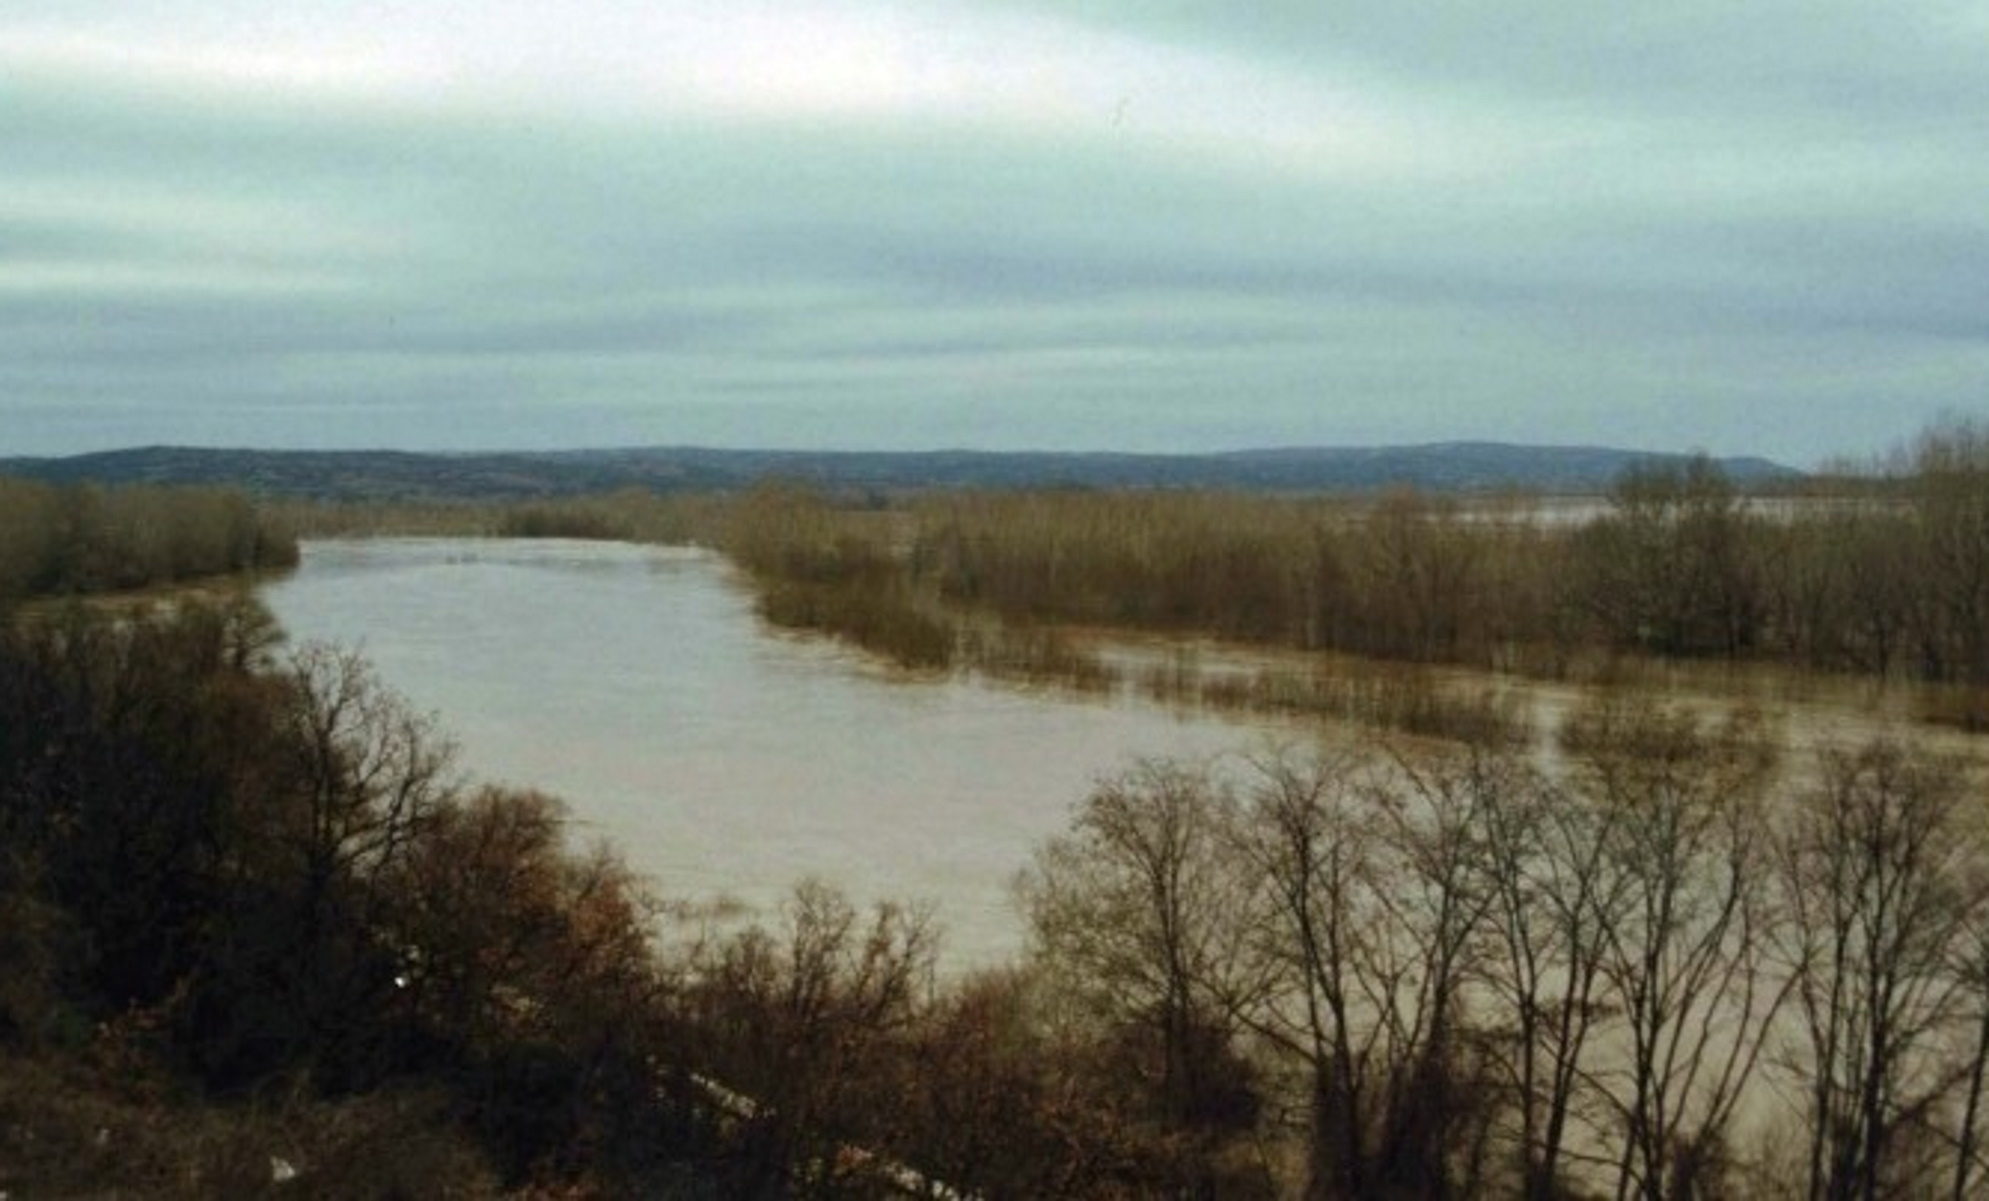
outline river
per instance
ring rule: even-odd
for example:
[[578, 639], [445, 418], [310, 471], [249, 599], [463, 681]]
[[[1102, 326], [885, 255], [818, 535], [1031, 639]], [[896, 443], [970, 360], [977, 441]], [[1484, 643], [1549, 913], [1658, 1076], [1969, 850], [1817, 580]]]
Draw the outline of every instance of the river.
[[387, 683], [457, 740], [462, 767], [475, 778], [543, 789], [568, 801], [577, 835], [610, 841], [662, 896], [700, 902], [734, 900], [768, 913], [800, 879], [817, 876], [865, 902], [889, 899], [932, 903], [945, 930], [945, 962], [954, 968], [997, 962], [1021, 948], [1022, 926], [1009, 886], [1040, 841], [1060, 831], [1093, 782], [1145, 756], [1197, 757], [1258, 744], [1267, 737], [1264, 723], [1181, 715], [1133, 700], [1091, 700], [970, 680], [909, 677], [830, 642], [770, 631], [723, 559], [702, 550], [559, 541], [392, 539], [307, 543], [297, 572], [264, 588], [263, 597], [296, 644], [320, 640], [361, 649]]

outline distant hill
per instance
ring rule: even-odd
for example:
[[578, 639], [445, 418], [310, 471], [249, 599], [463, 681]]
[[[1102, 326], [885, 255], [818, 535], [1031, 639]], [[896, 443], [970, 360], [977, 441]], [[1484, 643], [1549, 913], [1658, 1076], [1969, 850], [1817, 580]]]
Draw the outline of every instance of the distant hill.
[[[0, 458], [0, 474], [49, 480], [111, 483], [228, 484], [269, 495], [368, 500], [530, 498], [637, 487], [668, 491], [728, 490], [779, 477], [843, 489], [888, 490], [967, 487], [1194, 488], [1307, 492], [1362, 491], [1403, 484], [1434, 491], [1470, 492], [1512, 487], [1556, 494], [1602, 491], [1628, 466], [1682, 457], [1618, 449], [1457, 442], [1404, 447], [1267, 449], [1199, 455], [964, 451], [856, 452], [730, 450], [678, 447], [545, 452], [449, 454], [381, 451], [284, 451], [151, 447], [56, 458]], [[1764, 459], [1746, 457], [1717, 460], [1730, 477], [1749, 488], [1795, 479], [1802, 473]]]

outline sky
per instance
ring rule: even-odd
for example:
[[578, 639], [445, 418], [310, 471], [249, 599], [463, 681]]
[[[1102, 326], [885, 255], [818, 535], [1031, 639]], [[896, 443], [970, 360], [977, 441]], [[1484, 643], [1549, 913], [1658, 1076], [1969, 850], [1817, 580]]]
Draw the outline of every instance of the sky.
[[0, 454], [62, 454], [143, 444], [475, 450], [657, 445], [856, 449], [1204, 450], [1485, 440], [1764, 454], [1798, 466], [1885, 450], [1940, 416], [1989, 412], [1989, 0], [1672, 0], [1645, 6], [1549, 0], [1257, 0], [925, 0], [10, 0], [0, 11]]

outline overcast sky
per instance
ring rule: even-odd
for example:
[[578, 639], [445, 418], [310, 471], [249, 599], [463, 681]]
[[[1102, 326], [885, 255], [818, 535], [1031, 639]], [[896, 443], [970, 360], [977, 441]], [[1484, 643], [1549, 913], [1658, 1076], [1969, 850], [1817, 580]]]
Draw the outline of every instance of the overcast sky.
[[1672, 0], [1639, 6], [1532, 0], [847, 2], [833, 0], [9, 0], [0, 11], [0, 453], [62, 453], [148, 443], [288, 447], [517, 448], [660, 444], [790, 447], [1182, 450], [1483, 439], [1762, 453], [1796, 464], [1884, 449], [1943, 412], [1989, 412], [1989, 3], [1984, 0]]

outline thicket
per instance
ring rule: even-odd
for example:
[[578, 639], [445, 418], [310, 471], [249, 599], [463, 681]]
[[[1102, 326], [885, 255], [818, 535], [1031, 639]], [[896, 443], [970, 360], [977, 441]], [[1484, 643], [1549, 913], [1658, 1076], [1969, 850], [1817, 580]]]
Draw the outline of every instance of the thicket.
[[236, 572], [294, 566], [299, 555], [295, 538], [288, 528], [257, 510], [243, 493], [225, 489], [134, 486], [106, 489], [90, 485], [58, 486], [0, 477], [0, 604], [12, 599], [135, 589]]
[[1597, 678], [1620, 656], [1767, 664], [1932, 685], [1938, 715], [1965, 725], [1989, 722], [1989, 430], [1957, 421], [1927, 431], [1892, 475], [1816, 497], [1745, 498], [1709, 459], [1641, 467], [1626, 473], [1594, 512], [1570, 521], [1518, 497], [1469, 501], [1399, 491], [1368, 499], [1297, 499], [1182, 492], [928, 494], [895, 511], [855, 510], [795, 489], [763, 490], [731, 511], [723, 543], [753, 574], [771, 619], [833, 631], [907, 663], [973, 665], [1030, 658], [1001, 651], [1002, 635], [1041, 639], [1043, 630], [1100, 627], [1195, 635], [1284, 648], [1566, 678]]
[[896, 542], [900, 523], [894, 513], [837, 508], [813, 492], [772, 484], [754, 491], [728, 511], [721, 543], [728, 556], [754, 580], [759, 614], [777, 626], [826, 631], [913, 668], [941, 668], [953, 664], [957, 650], [954, 624], [933, 597], [925, 594], [915, 575], [905, 572]]
[[368, 502], [287, 500], [268, 503], [276, 518], [305, 538], [344, 538], [382, 536], [539, 537], [711, 545], [718, 540], [724, 500], [714, 496], [658, 493], [632, 488], [611, 493], [510, 502], [443, 501]]
[[[403, 1098], [429, 1120], [408, 1147], [433, 1148], [437, 1163], [468, 1156], [493, 1181], [638, 1172], [621, 1132], [630, 1122], [671, 1129], [656, 1111], [649, 1030], [657, 979], [640, 892], [612, 856], [575, 856], [565, 846], [558, 804], [535, 794], [465, 787], [454, 777], [447, 743], [349, 655], [316, 646], [278, 656], [270, 622], [251, 602], [114, 616], [80, 608], [0, 632], [0, 976], [0, 1042], [26, 1062], [54, 1062], [93, 1072], [107, 1096], [154, 1121], [200, 1123], [198, 1100], [266, 1111], [271, 1095], [293, 1097], [303, 1111], [375, 1113]], [[171, 1175], [202, 1170], [198, 1147], [113, 1182], [142, 1192], [204, 1194]], [[365, 1136], [363, 1178], [390, 1182], [408, 1165], [391, 1122]], [[7, 1138], [53, 1138], [42, 1117], [26, 1115]], [[9, 1181], [0, 1155], [0, 1187], [51, 1188], [51, 1180]], [[331, 1163], [307, 1165], [327, 1182]]]
[[1599, 512], [1576, 522], [1553, 521], [1522, 502], [1469, 504], [1400, 491], [1371, 502], [1284, 500], [1187, 494], [1043, 494], [930, 498], [921, 508], [907, 570], [959, 604], [990, 609], [1010, 620], [1069, 622], [1208, 634], [1243, 641], [1412, 661], [1564, 673], [1594, 653], [1785, 662], [1799, 667], [1980, 685], [1989, 681], [1983, 645], [1989, 584], [1989, 438], [1966, 426], [1939, 430], [1924, 438], [1911, 474], [1883, 495], [1810, 500], [1779, 507], [1745, 499], [1709, 460], [1634, 469], [1617, 483]]

